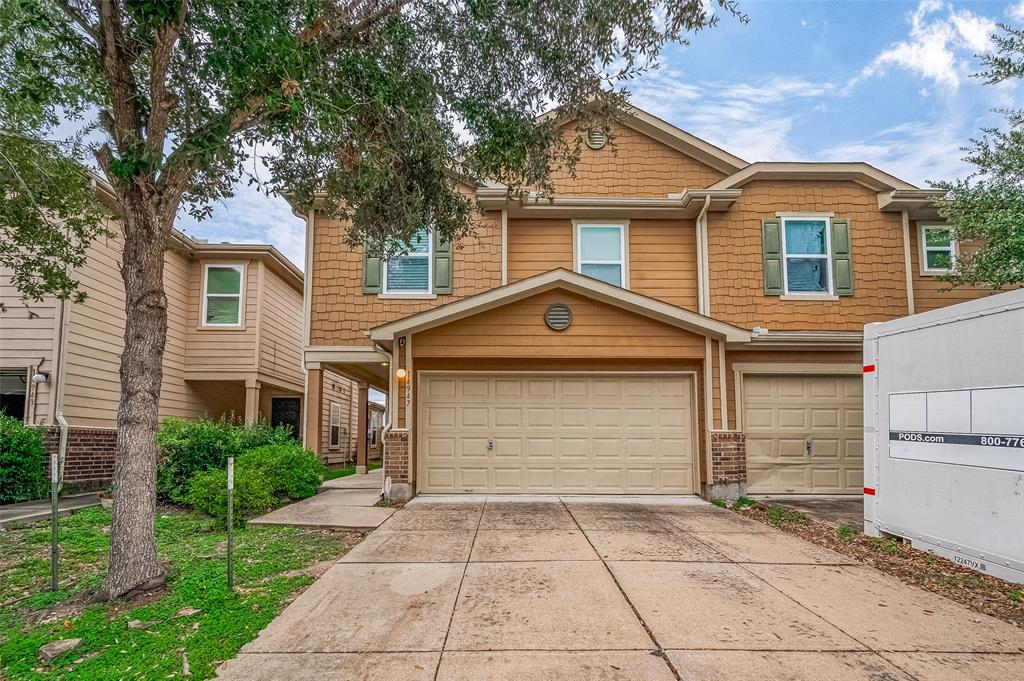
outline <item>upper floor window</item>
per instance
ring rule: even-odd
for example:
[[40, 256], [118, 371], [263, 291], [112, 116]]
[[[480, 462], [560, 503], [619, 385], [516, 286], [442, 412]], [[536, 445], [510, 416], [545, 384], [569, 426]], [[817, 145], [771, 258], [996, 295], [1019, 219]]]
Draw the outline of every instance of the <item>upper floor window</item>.
[[797, 218], [782, 218], [783, 263], [785, 290], [785, 294], [832, 294], [831, 265], [832, 256], [829, 217], [813, 218], [801, 217]]
[[203, 325], [208, 326], [240, 326], [242, 309], [242, 282], [244, 278], [244, 265], [205, 265], [205, 287], [203, 301]]
[[577, 251], [576, 256], [577, 272], [619, 287], [628, 287], [628, 272], [626, 262], [626, 230], [623, 224], [578, 224], [576, 238]]
[[921, 226], [922, 268], [924, 273], [944, 274], [953, 270], [956, 256], [956, 243], [953, 239], [951, 228], [944, 226]]
[[386, 261], [383, 274], [383, 292], [404, 294], [417, 293], [432, 293], [432, 269], [431, 265], [433, 257], [431, 232], [427, 229], [421, 229], [413, 238], [409, 245], [408, 254], [391, 257]]

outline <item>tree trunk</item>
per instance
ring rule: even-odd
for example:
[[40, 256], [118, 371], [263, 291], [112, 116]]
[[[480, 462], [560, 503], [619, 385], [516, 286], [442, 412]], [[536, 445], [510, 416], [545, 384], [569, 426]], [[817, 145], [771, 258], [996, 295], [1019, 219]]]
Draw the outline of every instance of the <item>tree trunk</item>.
[[154, 202], [143, 200], [125, 202], [124, 245], [121, 270], [125, 291], [126, 322], [120, 367], [121, 397], [118, 409], [113, 511], [109, 568], [105, 584], [98, 597], [114, 599], [143, 588], [150, 588], [163, 582], [164, 570], [158, 561], [155, 538], [158, 407], [162, 380], [162, 363], [167, 331], [167, 302], [163, 281], [165, 240], [170, 228], [149, 204]]

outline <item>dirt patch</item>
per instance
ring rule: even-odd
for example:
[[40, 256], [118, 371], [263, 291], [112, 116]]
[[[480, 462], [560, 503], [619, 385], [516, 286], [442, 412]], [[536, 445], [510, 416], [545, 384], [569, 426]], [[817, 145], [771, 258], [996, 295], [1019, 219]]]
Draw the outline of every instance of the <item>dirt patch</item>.
[[738, 513], [772, 526], [810, 542], [827, 548], [871, 566], [902, 581], [941, 595], [979, 612], [989, 615], [1024, 628], [1024, 586], [994, 577], [981, 574], [939, 556], [912, 548], [909, 544], [897, 539], [884, 539], [868, 537], [849, 525], [836, 526], [829, 523], [814, 520], [801, 513], [778, 506], [755, 505], [732, 509]]

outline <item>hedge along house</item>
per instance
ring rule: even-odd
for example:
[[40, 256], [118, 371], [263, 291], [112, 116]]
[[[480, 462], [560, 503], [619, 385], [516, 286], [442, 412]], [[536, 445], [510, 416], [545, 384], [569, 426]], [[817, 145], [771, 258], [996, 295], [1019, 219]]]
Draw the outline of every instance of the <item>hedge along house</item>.
[[[863, 325], [984, 295], [980, 289], [945, 289], [936, 277], [954, 266], [958, 247], [933, 209], [932, 194], [863, 163], [749, 163], [641, 111], [633, 110], [613, 129], [614, 145], [599, 134], [589, 134], [574, 176], [558, 175], [556, 195], [511, 200], [499, 185], [468, 187], [485, 209], [473, 236], [452, 247], [425, 230], [406, 255], [382, 262], [344, 245], [345, 224], [315, 208], [307, 216], [306, 363], [308, 404], [322, 399], [323, 372], [335, 371], [390, 393], [384, 429], [384, 464], [396, 497], [421, 493], [702, 494], [711, 497], [756, 493], [862, 493], [861, 343]], [[324, 427], [320, 410], [308, 409], [306, 444], [316, 444]]]
[[[174, 231], [165, 258], [164, 282], [168, 300], [168, 330], [159, 416], [229, 418], [247, 422], [263, 419], [300, 431], [303, 415], [302, 320], [303, 274], [272, 246], [241, 244], [209, 244]], [[75, 273], [88, 297], [83, 303], [73, 304], [47, 298], [40, 302], [24, 301], [10, 283], [8, 272], [0, 271], [0, 297], [7, 310], [0, 317], [0, 407], [6, 413], [47, 429], [47, 447], [51, 453], [57, 449], [61, 413], [69, 425], [64, 479], [83, 487], [103, 484], [112, 477], [116, 431], [116, 413], [120, 397], [119, 364], [124, 332], [124, 292], [119, 270], [121, 240], [116, 236], [91, 244], [85, 266]], [[335, 376], [339, 396], [351, 391], [350, 382]], [[113, 214], [108, 227], [116, 235], [120, 230]], [[114, 210], [114, 204], [101, 188], [101, 198]], [[346, 452], [356, 445], [345, 441]]]

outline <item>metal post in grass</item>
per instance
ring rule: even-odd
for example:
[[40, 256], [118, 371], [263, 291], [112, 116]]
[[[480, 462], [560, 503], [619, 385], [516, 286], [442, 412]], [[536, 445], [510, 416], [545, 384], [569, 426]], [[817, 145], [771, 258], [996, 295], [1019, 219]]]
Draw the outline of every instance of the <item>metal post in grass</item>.
[[233, 498], [234, 476], [234, 457], [229, 457], [227, 461], [227, 582], [229, 590], [233, 590]]
[[51, 580], [51, 591], [55, 593], [58, 589], [59, 535], [58, 519], [59, 515], [58, 501], [59, 491], [59, 454], [55, 451], [51, 456]]

